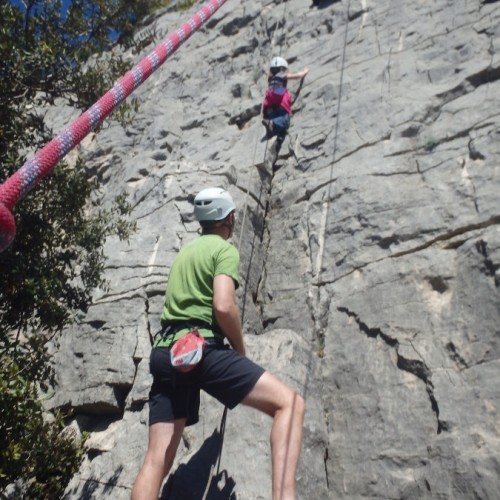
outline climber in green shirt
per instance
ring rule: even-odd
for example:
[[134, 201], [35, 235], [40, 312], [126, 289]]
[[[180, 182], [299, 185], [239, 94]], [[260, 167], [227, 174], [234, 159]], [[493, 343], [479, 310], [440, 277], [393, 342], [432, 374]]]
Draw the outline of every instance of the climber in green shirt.
[[[272, 500], [291, 500], [295, 499], [295, 478], [302, 440], [302, 430], [305, 407], [304, 399], [292, 389], [246, 357], [240, 315], [235, 296], [238, 280], [239, 254], [236, 248], [227, 241], [233, 234], [235, 205], [229, 193], [221, 188], [209, 188], [200, 192], [194, 199], [194, 213], [202, 228], [202, 235], [181, 249], [171, 268], [161, 320], [162, 330], [155, 340], [151, 355], [150, 364], [153, 381], [149, 399], [149, 442], [143, 465], [136, 479], [132, 492], [132, 500], [157, 500], [163, 480], [171, 469], [184, 428], [199, 421], [200, 388], [231, 409], [241, 403], [260, 410], [273, 418], [271, 435], [272, 471]], [[172, 363], [171, 355], [177, 345], [190, 335], [194, 329], [202, 338], [203, 349], [201, 359], [187, 371], [182, 371]], [[227, 339], [231, 347], [223, 342]]]

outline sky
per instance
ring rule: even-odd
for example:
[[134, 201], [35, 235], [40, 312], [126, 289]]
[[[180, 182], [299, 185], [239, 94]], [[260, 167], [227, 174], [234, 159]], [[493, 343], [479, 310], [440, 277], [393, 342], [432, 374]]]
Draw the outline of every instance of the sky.
[[[12, 5], [25, 9], [25, 2], [22, 0], [8, 0], [6, 1]], [[62, 0], [62, 4], [61, 13], [65, 13], [72, 0]]]
[[[66, 13], [73, 0], [61, 0], [61, 17], [64, 22]], [[15, 6], [25, 10], [26, 6], [25, 4], [25, 0], [7, 0], [8, 3]], [[110, 39], [115, 42], [118, 37], [118, 33], [112, 29], [109, 34]], [[43, 1], [38, 0], [38, 4], [46, 3], [52, 0], [41, 0]]]

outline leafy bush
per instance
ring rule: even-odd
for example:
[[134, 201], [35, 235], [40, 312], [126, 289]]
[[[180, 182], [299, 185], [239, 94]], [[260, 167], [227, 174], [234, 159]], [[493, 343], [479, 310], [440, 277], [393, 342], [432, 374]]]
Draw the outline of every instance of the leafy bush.
[[[11, 247], [0, 254], [0, 454], [0, 497], [14, 487], [22, 498], [55, 499], [60, 497], [69, 480], [78, 468], [84, 453], [84, 437], [78, 437], [65, 429], [65, 415], [59, 412], [45, 413], [39, 390], [47, 391], [54, 382], [47, 342], [73, 320], [75, 314], [88, 308], [94, 286], [105, 286], [101, 277], [105, 260], [102, 248], [105, 239], [112, 234], [125, 239], [135, 227], [128, 219], [131, 208], [124, 195], [118, 197], [112, 207], [101, 207], [97, 196], [98, 180], [86, 178], [80, 159], [72, 166], [62, 162], [15, 208], [17, 235]], [[110, 52], [117, 42], [133, 48], [132, 32], [141, 18], [168, 2], [157, 0], [72, 0], [64, 13], [61, 0], [30, 0], [26, 2], [0, 3], [0, 150], [0, 183], [11, 175], [26, 161], [26, 152], [39, 149], [54, 136], [44, 119], [43, 109], [59, 100], [84, 111], [109, 89], [114, 81], [130, 67], [122, 57]], [[126, 125], [137, 103], [131, 99], [114, 116]]]
[[39, 396], [39, 384], [45, 385], [51, 381], [52, 374], [43, 336], [32, 336], [24, 342], [14, 339], [10, 343], [2, 345], [0, 356], [0, 447], [1, 451], [0, 472], [0, 491], [5, 491], [10, 484], [13, 489], [15, 497], [26, 499], [54, 499], [59, 498], [66, 485], [78, 469], [84, 454], [85, 435], [79, 437], [65, 426], [63, 415], [59, 412], [55, 412], [48, 419]]

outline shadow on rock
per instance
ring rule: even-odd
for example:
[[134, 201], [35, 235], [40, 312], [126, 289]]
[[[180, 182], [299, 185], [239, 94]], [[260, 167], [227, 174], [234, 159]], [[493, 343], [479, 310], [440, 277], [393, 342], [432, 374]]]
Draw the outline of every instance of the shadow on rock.
[[311, 8], [316, 7], [323, 9], [329, 7], [334, 4], [339, 2], [339, 0], [313, 0], [311, 7]]
[[[112, 492], [114, 487], [118, 484], [118, 480], [120, 476], [123, 471], [123, 466], [119, 466], [115, 471], [111, 477], [107, 480], [104, 486], [102, 480], [91, 478], [86, 480], [79, 497], [80, 500], [88, 500], [95, 499], [98, 495], [98, 491], [100, 496], [102, 493], [109, 494]], [[69, 498], [74, 498], [73, 496], [68, 494], [62, 497], [65, 500], [69, 500]]]
[[[160, 500], [200, 500], [205, 497], [208, 500], [236, 500], [236, 495], [234, 492], [235, 481], [227, 474], [227, 471], [217, 471], [221, 437], [219, 431], [215, 430], [211, 437], [207, 439], [196, 454], [185, 464], [181, 464], [174, 473], [169, 476], [168, 480], [163, 489]], [[213, 476], [209, 486], [209, 482], [212, 469], [216, 472]]]

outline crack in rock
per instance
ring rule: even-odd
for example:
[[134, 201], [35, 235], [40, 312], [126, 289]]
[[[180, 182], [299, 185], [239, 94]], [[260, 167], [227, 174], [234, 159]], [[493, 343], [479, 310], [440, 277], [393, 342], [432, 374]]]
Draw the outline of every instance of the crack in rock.
[[459, 369], [464, 369], [468, 368], [468, 364], [465, 360], [459, 353], [456, 347], [453, 342], [448, 342], [445, 346], [446, 350], [449, 352], [449, 356], [451, 360], [455, 362]]
[[[249, 289], [250, 276], [254, 255], [256, 248], [263, 248], [263, 262], [266, 263], [266, 257], [269, 251], [270, 243], [269, 226], [270, 200], [272, 189], [272, 183], [273, 175], [266, 171], [260, 187], [258, 200], [254, 195], [250, 194], [256, 203], [256, 210], [262, 209], [262, 224], [259, 228], [259, 221], [256, 215], [253, 224], [255, 229], [253, 235], [248, 262], [245, 275], [245, 284], [243, 294], [243, 303], [241, 308], [242, 322], [245, 317], [246, 310], [247, 294], [250, 291], [252, 300], [262, 319], [265, 302], [262, 291], [265, 287], [266, 271], [265, 267], [259, 271], [259, 275], [254, 291]], [[265, 321], [262, 321], [262, 328], [265, 329]], [[244, 228], [241, 227], [242, 234]], [[270, 319], [272, 325], [274, 321]]]
[[500, 285], [500, 280], [496, 273], [496, 271], [500, 268], [500, 264], [495, 264], [491, 259], [487, 247], [487, 243], [483, 240], [481, 240], [476, 243], [476, 248], [479, 254], [483, 257], [484, 261], [484, 273], [488, 276], [492, 277], [494, 279], [495, 285], [498, 288]]
[[463, 226], [437, 236], [426, 242], [412, 249], [396, 252], [389, 257], [391, 258], [396, 258], [415, 253], [425, 249], [440, 241], [447, 241], [469, 232], [487, 228], [491, 226], [500, 224], [500, 215], [495, 215], [486, 220], [476, 223]]
[[490, 65], [475, 73], [467, 77], [459, 84], [453, 88], [437, 95], [438, 98], [442, 100], [443, 104], [449, 103], [449, 102], [469, 93], [475, 90], [479, 87], [486, 84], [495, 82], [500, 79], [500, 66], [494, 67]]
[[431, 404], [431, 407], [436, 417], [437, 423], [437, 435], [444, 431], [450, 430], [447, 422], [439, 419], [439, 406], [434, 394], [434, 386], [431, 379], [432, 375], [431, 371], [424, 361], [413, 359], [404, 358], [399, 351], [399, 341], [382, 332], [380, 328], [371, 328], [359, 318], [357, 314], [345, 307], [337, 307], [338, 311], [345, 314], [355, 320], [361, 332], [371, 338], [375, 338], [379, 337], [390, 347], [394, 349], [397, 356], [397, 367], [402, 370], [412, 374], [424, 382]]

